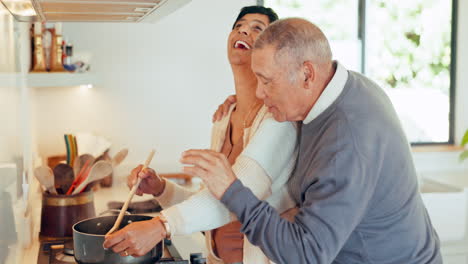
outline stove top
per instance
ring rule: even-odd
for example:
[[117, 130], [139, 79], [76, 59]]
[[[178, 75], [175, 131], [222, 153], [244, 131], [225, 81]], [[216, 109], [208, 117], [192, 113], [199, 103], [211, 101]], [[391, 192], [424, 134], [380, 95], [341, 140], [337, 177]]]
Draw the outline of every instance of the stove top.
[[[76, 264], [73, 254], [73, 240], [62, 240], [58, 241], [42, 241], [39, 249], [38, 260], [38, 264]], [[165, 250], [167, 250], [163, 256], [163, 258], [153, 264], [189, 264], [189, 260], [183, 260], [175, 247], [170, 240], [165, 240], [164, 243]]]

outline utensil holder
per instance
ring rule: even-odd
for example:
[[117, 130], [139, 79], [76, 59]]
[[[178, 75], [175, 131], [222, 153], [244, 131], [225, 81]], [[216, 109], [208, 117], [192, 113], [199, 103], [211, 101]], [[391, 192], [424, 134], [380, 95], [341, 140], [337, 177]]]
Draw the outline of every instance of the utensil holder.
[[41, 220], [40, 238], [44, 240], [65, 239], [72, 238], [73, 234], [72, 226], [79, 221], [96, 216], [94, 202], [93, 191], [89, 191], [73, 195], [56, 195], [47, 193], [43, 193], [42, 203]]

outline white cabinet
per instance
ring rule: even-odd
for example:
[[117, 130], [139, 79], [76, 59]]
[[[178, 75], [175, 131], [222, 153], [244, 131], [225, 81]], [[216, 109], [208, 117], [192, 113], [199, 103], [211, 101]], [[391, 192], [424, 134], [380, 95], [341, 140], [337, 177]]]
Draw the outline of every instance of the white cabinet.
[[463, 240], [466, 236], [468, 200], [468, 190], [466, 191], [462, 188], [460, 188], [444, 185], [428, 179], [424, 179], [421, 190], [422, 194], [422, 198], [429, 214], [433, 225], [437, 232], [442, 243]]
[[468, 186], [463, 183], [468, 183], [463, 172], [459, 173], [447, 173], [426, 175], [422, 178], [421, 187], [421, 195], [430, 217], [433, 225], [440, 239], [442, 256], [445, 264], [468, 264]]

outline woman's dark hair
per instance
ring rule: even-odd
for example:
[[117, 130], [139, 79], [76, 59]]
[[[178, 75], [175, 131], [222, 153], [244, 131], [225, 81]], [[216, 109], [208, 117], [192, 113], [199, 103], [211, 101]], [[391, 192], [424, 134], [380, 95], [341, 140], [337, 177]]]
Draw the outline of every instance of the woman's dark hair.
[[262, 14], [268, 16], [269, 19], [269, 23], [271, 23], [277, 20], [278, 20], [278, 16], [274, 10], [273, 9], [262, 6], [247, 6], [242, 8], [238, 16], [233, 25], [232, 29], [234, 29], [234, 28], [236, 24], [241, 18], [247, 14]]

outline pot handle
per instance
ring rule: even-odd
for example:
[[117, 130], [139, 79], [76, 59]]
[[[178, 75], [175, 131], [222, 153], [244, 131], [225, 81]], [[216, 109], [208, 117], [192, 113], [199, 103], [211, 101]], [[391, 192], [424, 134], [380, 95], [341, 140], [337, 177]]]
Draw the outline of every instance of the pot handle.
[[[106, 210], [100, 213], [99, 216], [101, 216], [107, 214], [113, 213], [117, 213], [117, 216], [120, 212], [120, 210], [118, 209], [110, 209]], [[125, 211], [125, 215], [131, 215], [131, 213], [127, 211]]]

